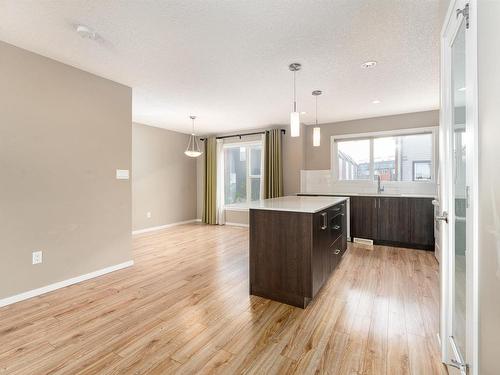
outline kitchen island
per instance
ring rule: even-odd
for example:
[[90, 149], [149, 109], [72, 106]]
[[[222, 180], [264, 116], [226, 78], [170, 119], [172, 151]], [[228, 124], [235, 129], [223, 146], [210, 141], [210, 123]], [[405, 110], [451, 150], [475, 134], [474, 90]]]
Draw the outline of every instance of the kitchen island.
[[293, 197], [283, 197], [256, 201], [249, 204], [250, 249], [250, 294], [267, 298], [299, 307], [305, 308], [319, 291], [339, 263], [347, 247], [348, 197], [305, 197], [295, 196]]

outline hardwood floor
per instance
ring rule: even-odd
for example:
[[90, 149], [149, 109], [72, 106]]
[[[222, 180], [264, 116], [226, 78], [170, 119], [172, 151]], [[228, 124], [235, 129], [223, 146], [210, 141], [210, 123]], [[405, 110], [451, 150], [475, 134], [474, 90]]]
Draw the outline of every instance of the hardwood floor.
[[412, 374], [419, 375], [447, 373], [440, 362], [437, 344], [439, 294], [437, 264], [431, 252], [378, 246], [371, 249], [351, 244], [341, 264], [317, 297], [305, 310], [248, 295], [248, 230], [244, 228], [208, 226], [194, 223], [134, 237], [134, 267], [119, 271], [0, 309], [0, 374], [194, 374], [213, 373], [234, 374], [243, 373], [266, 374]]

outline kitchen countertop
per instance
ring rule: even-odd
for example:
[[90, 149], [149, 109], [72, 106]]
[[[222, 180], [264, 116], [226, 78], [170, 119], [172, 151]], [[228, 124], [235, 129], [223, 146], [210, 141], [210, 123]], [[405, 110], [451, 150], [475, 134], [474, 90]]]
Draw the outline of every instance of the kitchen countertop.
[[383, 193], [379, 194], [375, 193], [346, 193], [324, 192], [308, 192], [306, 193], [297, 193], [301, 196], [348, 196], [346, 197], [353, 196], [357, 196], [380, 197], [399, 197], [404, 198], [402, 197], [413, 198], [431, 198], [435, 199], [436, 197], [434, 195], [416, 194], [392, 194], [388, 193], [388, 194]]
[[232, 209], [250, 209], [265, 210], [282, 211], [308, 213], [315, 213], [336, 204], [340, 203], [349, 199], [348, 197], [330, 197], [308, 196], [286, 196], [284, 197], [274, 198], [255, 201], [244, 203], [228, 205], [224, 208], [231, 210]]

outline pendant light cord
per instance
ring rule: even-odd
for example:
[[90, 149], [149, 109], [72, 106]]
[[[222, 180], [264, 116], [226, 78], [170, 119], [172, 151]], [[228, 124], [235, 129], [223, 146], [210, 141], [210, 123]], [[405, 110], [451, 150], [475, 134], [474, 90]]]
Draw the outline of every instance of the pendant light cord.
[[316, 120], [315, 122], [317, 127], [318, 123], [318, 97], [317, 95], [315, 96], [316, 102]]
[[297, 112], [296, 105], [296, 70], [294, 70], [293, 73], [293, 91], [294, 101], [293, 112]]

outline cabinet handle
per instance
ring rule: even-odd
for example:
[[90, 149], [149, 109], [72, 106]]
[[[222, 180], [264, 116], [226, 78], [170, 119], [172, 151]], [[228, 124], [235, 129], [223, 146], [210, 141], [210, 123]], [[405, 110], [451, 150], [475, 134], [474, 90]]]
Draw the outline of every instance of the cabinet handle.
[[327, 213], [323, 213], [321, 214], [323, 221], [323, 225], [322, 223], [321, 229], [324, 230], [327, 228]]
[[338, 225], [334, 225], [333, 228], [335, 230], [339, 230], [340, 228], [340, 226]]
[[340, 253], [340, 249], [335, 249], [334, 252], [335, 255], [338, 255]]

